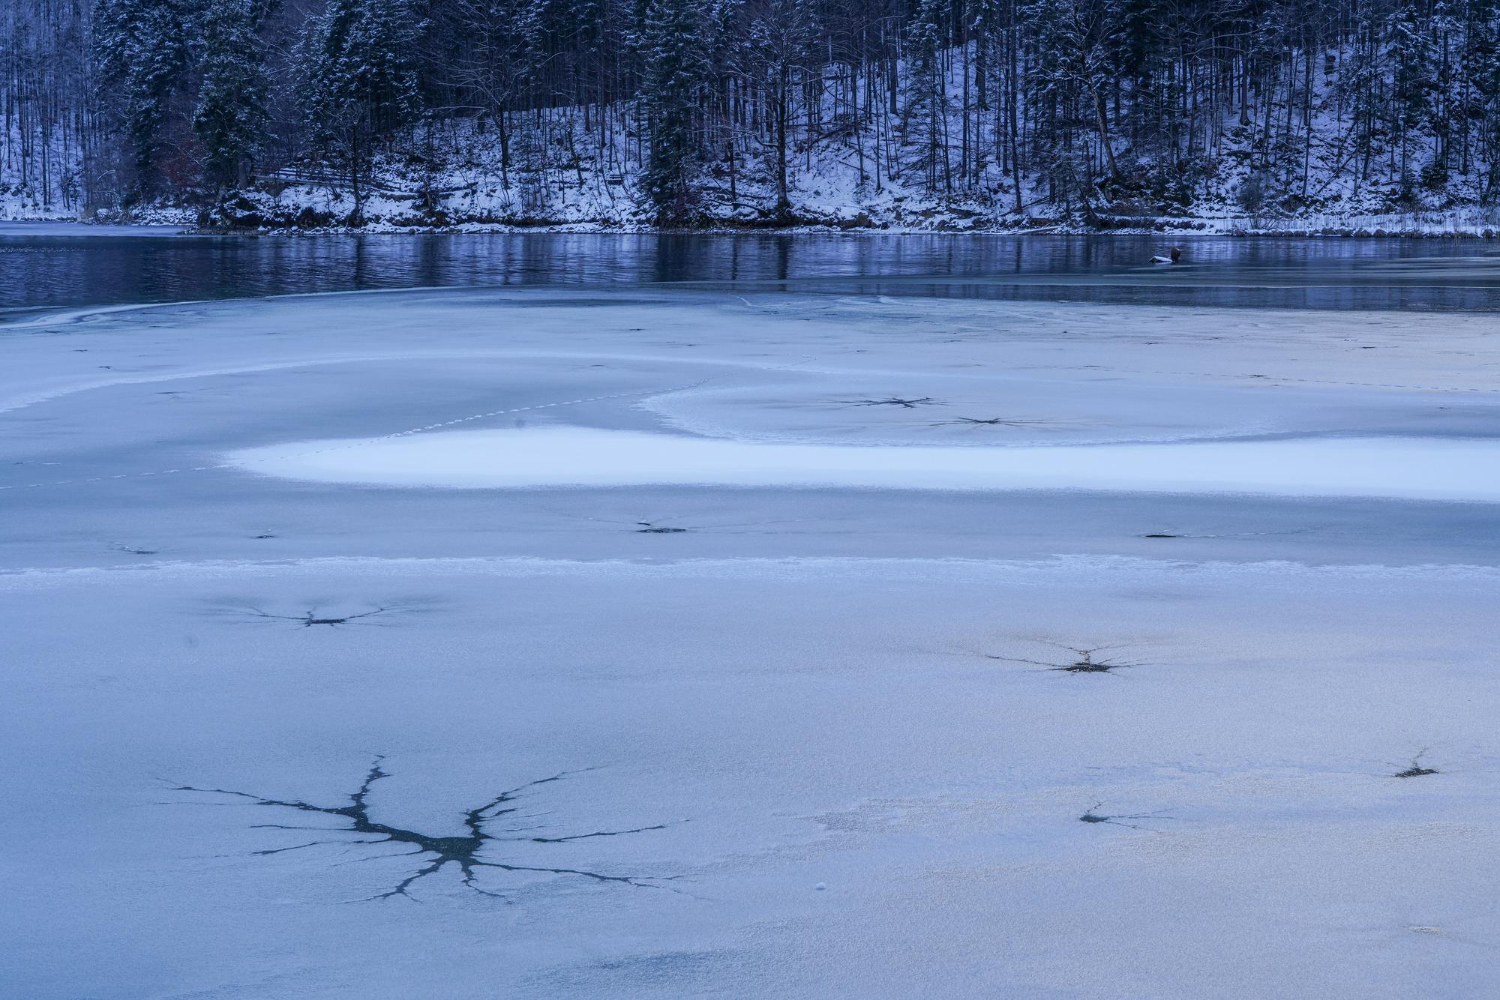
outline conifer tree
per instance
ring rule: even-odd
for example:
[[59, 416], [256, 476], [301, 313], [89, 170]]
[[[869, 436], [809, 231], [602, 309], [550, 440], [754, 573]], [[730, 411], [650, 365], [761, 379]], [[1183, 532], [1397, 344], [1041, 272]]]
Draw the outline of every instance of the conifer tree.
[[921, 0], [909, 24], [905, 52], [907, 63], [907, 115], [918, 151], [917, 162], [923, 171], [927, 190], [951, 192], [952, 185], [946, 140], [946, 120], [948, 105], [942, 59], [946, 25], [943, 19], [948, 4], [941, 0]]
[[790, 123], [795, 80], [812, 60], [816, 27], [811, 4], [803, 0], [755, 0], [751, 5], [748, 29], [752, 58], [749, 62], [758, 81], [768, 91], [774, 161], [773, 168], [776, 201], [773, 214], [776, 219], [787, 220], [791, 213], [788, 185], [788, 156]]
[[180, 99], [186, 83], [198, 21], [189, 0], [98, 0], [94, 13], [95, 48], [101, 105], [108, 120], [116, 123], [125, 146], [130, 175], [124, 184], [126, 204], [151, 196], [160, 189], [160, 160], [167, 144], [168, 133], [175, 123], [173, 103]]
[[361, 219], [366, 177], [375, 142], [419, 117], [421, 105], [417, 76], [409, 58], [422, 26], [406, 0], [330, 0], [322, 15], [315, 21], [301, 51], [306, 122], [313, 140], [348, 171], [354, 204], [349, 221], [356, 224]]
[[649, 135], [648, 161], [642, 177], [643, 189], [658, 224], [680, 224], [694, 220], [698, 208], [697, 175], [704, 157], [699, 109], [711, 74], [703, 28], [706, 18], [698, 0], [648, 0], [637, 45], [645, 70], [640, 96]]
[[268, 119], [267, 102], [268, 86], [263, 63], [263, 46], [257, 32], [261, 11], [254, 0], [210, 0], [203, 21], [203, 75], [192, 125], [205, 150], [204, 163], [205, 180], [217, 191], [232, 186], [242, 186], [261, 148]]

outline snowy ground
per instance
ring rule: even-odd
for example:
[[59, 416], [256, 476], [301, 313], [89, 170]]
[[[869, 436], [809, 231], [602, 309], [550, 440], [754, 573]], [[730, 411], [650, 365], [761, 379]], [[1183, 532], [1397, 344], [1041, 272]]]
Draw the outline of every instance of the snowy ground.
[[[315, 296], [73, 313], [6, 328], [0, 343], [0, 655], [9, 683], [0, 707], [2, 877], [0, 983], [24, 998], [265, 997], [1476, 997], [1500, 970], [1493, 853], [1500, 836], [1496, 595], [1500, 595], [1499, 328], [1489, 315], [1286, 312], [710, 293], [451, 290]], [[1298, 490], [1294, 455], [1339, 489]]]

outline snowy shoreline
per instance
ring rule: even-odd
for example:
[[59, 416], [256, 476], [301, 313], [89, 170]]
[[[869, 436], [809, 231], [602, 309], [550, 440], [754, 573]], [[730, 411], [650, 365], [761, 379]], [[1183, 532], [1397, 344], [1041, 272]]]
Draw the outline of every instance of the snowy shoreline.
[[[1019, 223], [963, 227], [895, 225], [845, 225], [833, 221], [793, 225], [723, 224], [692, 228], [677, 228], [597, 222], [562, 222], [527, 224], [476, 222], [430, 225], [383, 222], [354, 226], [314, 226], [202, 227], [194, 220], [195, 213], [184, 210], [179, 221], [163, 222], [172, 212], [140, 222], [97, 222], [44, 216], [0, 219], [0, 237], [8, 230], [18, 235], [165, 235], [156, 231], [167, 229], [174, 235], [228, 236], [569, 234], [660, 235], [784, 235], [839, 234], [854, 236], [942, 235], [947, 236], [1156, 236], [1185, 239], [1198, 237], [1324, 239], [1495, 239], [1500, 236], [1500, 222], [1447, 224], [1441, 221], [1407, 222], [1400, 217], [1356, 218], [1348, 221], [1307, 224], [1288, 219], [1284, 227], [1244, 226], [1239, 219], [1168, 218], [1147, 223], [1093, 227], [1064, 223]], [[55, 231], [41, 232], [43, 226], [57, 227]]]

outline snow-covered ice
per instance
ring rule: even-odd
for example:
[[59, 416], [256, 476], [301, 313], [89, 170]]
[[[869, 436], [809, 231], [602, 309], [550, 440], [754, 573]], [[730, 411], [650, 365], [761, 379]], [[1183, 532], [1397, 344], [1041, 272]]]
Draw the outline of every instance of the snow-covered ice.
[[0, 753], [5, 902], [0, 904], [0, 984], [19, 997], [1348, 997], [1483, 997], [1497, 976], [1495, 878], [1500, 546], [1494, 451], [1500, 425], [1500, 331], [1491, 315], [1284, 312], [667, 291], [563, 292], [553, 289], [335, 295], [68, 313], [0, 333]]
[[180, 225], [83, 223], [64, 221], [20, 221], [0, 219], [0, 236], [11, 237], [78, 237], [82, 236], [105, 237], [158, 237], [183, 235], [184, 227]]
[[955, 490], [1080, 489], [1140, 492], [1233, 493], [1500, 501], [1500, 442], [1491, 439], [1335, 438], [1234, 442], [1032, 447], [989, 447], [893, 445], [859, 446], [749, 443], [627, 431], [556, 427], [533, 430], [469, 431], [369, 441], [304, 443], [251, 450], [233, 456], [234, 463], [252, 471], [330, 482], [456, 487], [540, 487], [644, 485], [818, 487]]

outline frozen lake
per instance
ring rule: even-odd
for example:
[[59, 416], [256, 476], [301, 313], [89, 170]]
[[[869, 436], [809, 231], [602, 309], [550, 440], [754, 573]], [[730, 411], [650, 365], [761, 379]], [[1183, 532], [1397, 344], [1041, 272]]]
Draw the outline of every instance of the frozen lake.
[[[6, 899], [0, 903], [0, 995], [33, 998], [705, 997], [1386, 998], [1486, 996], [1500, 969], [1496, 876], [1500, 620], [1500, 334], [1483, 247], [1386, 243], [1366, 259], [1297, 243], [1300, 263], [1225, 259], [1206, 241], [1177, 285], [1127, 261], [1145, 242], [1015, 241], [1028, 290], [978, 281], [983, 256], [959, 257], [951, 285], [927, 237], [857, 264], [879, 287], [829, 274], [852, 250], [755, 237], [738, 244], [748, 272], [722, 273], [723, 240], [687, 243], [665, 279], [614, 237], [480, 238], [488, 243], [407, 242], [368, 279], [348, 275], [347, 258], [395, 242], [277, 239], [233, 244], [128, 235], [118, 254], [186, 253], [86, 287], [78, 272], [39, 265], [0, 332], [0, 793]], [[1326, 285], [1262, 285], [1225, 309], [1219, 299], [1253, 267], [1321, 275]], [[358, 284], [487, 285], [498, 274], [515, 285], [260, 297]], [[1250, 309], [1258, 295], [1365, 304], [1366, 309]], [[464, 256], [441, 281], [399, 262], [421, 252]], [[1104, 278], [1052, 269], [1072, 245]], [[145, 297], [243, 298], [116, 309]], [[250, 260], [289, 255], [257, 286]], [[225, 280], [203, 291], [202, 259], [218, 260]], [[1057, 295], [1039, 288], [1062, 272], [1086, 276]], [[544, 248], [532, 271], [503, 248]]]

